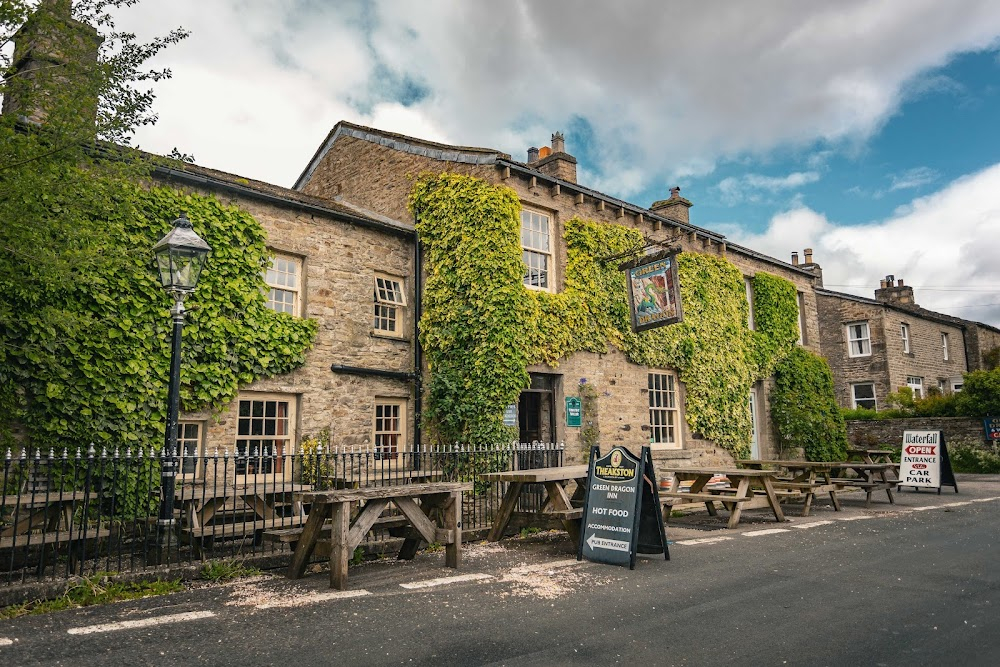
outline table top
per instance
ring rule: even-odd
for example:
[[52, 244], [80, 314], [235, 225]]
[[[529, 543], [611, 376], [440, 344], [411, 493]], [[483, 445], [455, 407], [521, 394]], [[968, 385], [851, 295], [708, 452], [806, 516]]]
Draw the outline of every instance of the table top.
[[890, 455], [894, 453], [893, 450], [881, 449], [860, 449], [850, 448], [847, 450], [848, 454], [858, 454], [881, 455]]
[[363, 471], [345, 470], [328, 475], [324, 475], [324, 479], [346, 481], [376, 481], [388, 479], [407, 479], [429, 477], [441, 477], [444, 473], [439, 469], [423, 469], [419, 470], [409, 469], [395, 469], [380, 471], [376, 470]]
[[429, 482], [427, 483], [391, 485], [354, 489], [342, 489], [298, 492], [294, 495], [304, 503], [335, 503], [399, 497], [411, 497], [471, 490], [474, 486], [472, 482]]
[[892, 463], [876, 463], [854, 462], [838, 462], [836, 463], [829, 464], [831, 468], [841, 469], [862, 470], [886, 470], [896, 468], [900, 464]]
[[738, 464], [757, 465], [769, 465], [780, 466], [788, 468], [828, 468], [834, 466], [836, 462], [803, 461], [793, 460], [769, 460], [748, 459], [736, 461]]
[[776, 471], [766, 470], [740, 469], [712, 468], [699, 469], [695, 468], [667, 468], [662, 471], [667, 473], [700, 476], [708, 476], [759, 477], [772, 477], [776, 475]]
[[9, 506], [15, 505], [26, 506], [38, 506], [61, 502], [70, 502], [88, 499], [95, 499], [99, 495], [95, 492], [49, 490], [51, 491], [38, 491], [34, 493], [1, 495], [0, 505]]
[[480, 479], [486, 481], [537, 483], [586, 478], [590, 467], [586, 465], [575, 465], [555, 467], [479, 474]]
[[223, 498], [262, 494], [295, 493], [313, 490], [313, 485], [295, 483], [289, 480], [269, 480], [267, 481], [235, 484], [230, 483], [208, 484], [204, 482], [188, 483], [175, 487], [175, 499], [188, 500]]

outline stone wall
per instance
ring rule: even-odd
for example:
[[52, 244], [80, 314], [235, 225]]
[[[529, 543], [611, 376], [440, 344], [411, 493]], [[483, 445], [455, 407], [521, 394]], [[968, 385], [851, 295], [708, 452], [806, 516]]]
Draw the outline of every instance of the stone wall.
[[873, 447], [887, 445], [898, 448], [902, 442], [903, 430], [943, 430], [946, 443], [956, 443], [961, 442], [984, 443], [984, 431], [982, 419], [958, 417], [913, 417], [881, 420], [854, 420], [846, 422], [849, 442], [852, 446]]
[[[314, 348], [307, 353], [305, 364], [291, 373], [263, 380], [241, 388], [241, 397], [279, 396], [291, 402], [296, 415], [291, 441], [296, 445], [303, 437], [329, 427], [334, 446], [372, 445], [375, 398], [406, 400], [407, 433], [413, 433], [413, 390], [411, 382], [387, 378], [336, 374], [331, 371], [332, 364], [365, 368], [407, 372], [413, 369], [412, 323], [404, 318], [404, 338], [384, 337], [373, 332], [373, 296], [375, 271], [403, 279], [409, 305], [414, 303], [412, 239], [359, 226], [330, 217], [300, 212], [293, 206], [286, 207], [249, 198], [215, 195], [226, 204], [235, 204], [252, 215], [266, 229], [270, 249], [302, 260], [301, 315], [320, 322]], [[208, 450], [233, 450], [237, 433], [238, 399], [217, 414], [209, 411], [181, 414], [181, 419], [202, 422], [206, 435], [203, 442]]]

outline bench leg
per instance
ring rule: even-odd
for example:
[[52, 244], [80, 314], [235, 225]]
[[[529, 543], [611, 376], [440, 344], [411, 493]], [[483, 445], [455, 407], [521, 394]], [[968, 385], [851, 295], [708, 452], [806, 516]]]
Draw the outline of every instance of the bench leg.
[[811, 490], [805, 494], [803, 510], [802, 515], [804, 517], [808, 517], [810, 513], [811, 507], [814, 498], [814, 494]]
[[449, 500], [444, 507], [445, 529], [452, 531], [453, 542], [446, 546], [446, 567], [459, 569], [461, 560], [461, 548], [462, 540], [461, 536], [462, 520], [462, 497], [461, 492], [453, 492]]
[[347, 590], [347, 581], [348, 567], [351, 556], [348, 536], [350, 525], [350, 510], [349, 503], [342, 502], [332, 504], [331, 548], [330, 561], [330, 587], [339, 590]]
[[830, 490], [829, 493], [833, 507], [834, 507], [835, 511], [841, 511], [841, 508], [838, 496], [836, 490]]
[[715, 507], [715, 501], [706, 501], [705, 504], [708, 512], [710, 516], [717, 516], [717, 511]]

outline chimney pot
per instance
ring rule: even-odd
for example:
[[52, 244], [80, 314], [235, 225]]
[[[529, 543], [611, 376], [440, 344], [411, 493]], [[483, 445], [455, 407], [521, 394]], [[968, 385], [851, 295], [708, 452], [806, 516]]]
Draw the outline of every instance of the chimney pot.
[[527, 152], [528, 158], [528, 163], [537, 162], [539, 158], [539, 149], [536, 147], [530, 147]]
[[884, 289], [887, 287], [887, 283], [885, 279], [881, 279], [880, 282], [880, 289]]
[[557, 131], [551, 135], [551, 144], [552, 152], [557, 153], [565, 152], [565, 144], [564, 137], [562, 133]]
[[791, 262], [793, 266], [797, 266], [799, 265], [799, 261], [798, 252], [793, 251], [791, 254]]
[[675, 186], [670, 189], [670, 198], [675, 199], [680, 197], [680, 190], [681, 190], [679, 186]]
[[807, 248], [803, 250], [804, 256], [804, 262], [807, 264], [813, 264], [813, 248]]
[[902, 278], [898, 279], [897, 284], [898, 287], [902, 287], [904, 286], [904, 282]]

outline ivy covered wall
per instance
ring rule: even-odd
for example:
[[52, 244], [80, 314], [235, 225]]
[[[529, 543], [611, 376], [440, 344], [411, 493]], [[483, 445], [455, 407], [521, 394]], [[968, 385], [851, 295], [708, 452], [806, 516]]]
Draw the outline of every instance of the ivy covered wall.
[[740, 456], [748, 456], [752, 428], [747, 400], [753, 383], [771, 374], [777, 363], [791, 351], [798, 337], [796, 289], [788, 280], [759, 271], [753, 278], [756, 330], [748, 328], [748, 307], [742, 271], [722, 257], [686, 252], [677, 256], [685, 320], [680, 324], [639, 333], [631, 332], [624, 273], [602, 258], [634, 250], [642, 245], [642, 234], [635, 229], [574, 218], [563, 222], [567, 264], [561, 291], [555, 294], [523, 288], [518, 197], [515, 191], [470, 177], [446, 173], [420, 177], [409, 198], [427, 254], [426, 312], [420, 326], [432, 377], [428, 406], [429, 425], [445, 440], [486, 441], [498, 436], [504, 406], [514, 402], [527, 384], [526, 365], [543, 363], [553, 366], [578, 351], [605, 353], [613, 345], [638, 365], [676, 369], [687, 390], [685, 414], [689, 428]]
[[197, 233], [213, 248], [194, 296], [183, 333], [181, 388], [182, 410], [221, 409], [235, 398], [239, 387], [263, 378], [289, 372], [303, 363], [317, 330], [317, 323], [268, 310], [262, 273], [269, 260], [264, 230], [254, 218], [237, 207], [224, 205], [214, 198], [160, 187], [147, 190], [130, 185], [97, 183], [109, 190], [95, 200], [93, 215], [106, 223], [102, 252], [118, 254], [123, 260], [114, 272], [80, 276], [75, 289], [48, 301], [48, 307], [64, 310], [66, 326], [59, 329], [40, 326], [29, 294], [8, 294], [19, 317], [6, 324], [2, 337], [2, 379], [9, 391], [3, 421], [21, 423], [33, 447], [87, 446], [91, 441], [100, 446], [161, 446], [164, 428], [169, 361], [172, 302], [157, 280], [150, 249], [182, 211], [187, 211]]

